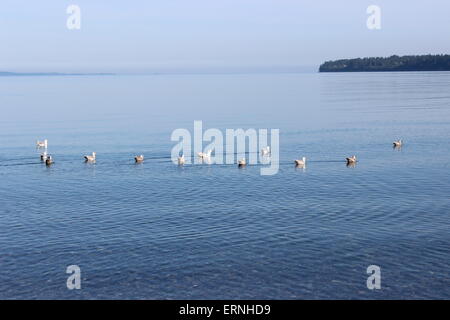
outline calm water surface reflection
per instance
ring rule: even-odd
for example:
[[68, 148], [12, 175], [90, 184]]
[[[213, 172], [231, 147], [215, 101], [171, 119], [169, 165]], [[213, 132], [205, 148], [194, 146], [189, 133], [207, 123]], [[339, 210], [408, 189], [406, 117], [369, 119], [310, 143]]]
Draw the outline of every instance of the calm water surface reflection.
[[[0, 298], [82, 298], [208, 299], [425, 298], [450, 298], [450, 73], [362, 73], [354, 74], [183, 75], [83, 77], [0, 77], [0, 149]], [[280, 128], [280, 172], [274, 176], [261, 176], [258, 165], [240, 170], [235, 165], [200, 165], [178, 168], [170, 162], [171, 132], [178, 127], [192, 129], [194, 120], [203, 120], [205, 128]], [[382, 271], [382, 291], [366, 289], [366, 267], [372, 264], [379, 265]], [[82, 289], [70, 291], [66, 289], [66, 266], [78, 264], [82, 271]], [[55, 163], [50, 169], [41, 164], [34, 143], [44, 137], [49, 139], [49, 151], [54, 157]], [[309, 159], [306, 170], [294, 169], [293, 160], [304, 155]], [[344, 158], [355, 153], [360, 161], [354, 168], [346, 167]], [[84, 164], [82, 155], [97, 151], [97, 164]], [[391, 149], [392, 141], [401, 137], [405, 144], [401, 150]], [[147, 160], [138, 166], [132, 162], [135, 154], [144, 154]]]

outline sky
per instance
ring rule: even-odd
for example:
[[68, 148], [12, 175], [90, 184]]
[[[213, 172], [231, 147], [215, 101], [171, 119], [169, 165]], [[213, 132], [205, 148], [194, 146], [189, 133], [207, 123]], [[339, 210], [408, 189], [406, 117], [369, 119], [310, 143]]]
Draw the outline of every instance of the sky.
[[[323, 61], [344, 58], [414, 54], [450, 53], [450, 0], [417, 1], [413, 0], [253, 0], [120, 0], [35, 0], [2, 0], [0, 4], [0, 71], [33, 72], [149, 72], [167, 69], [171, 70], [186, 69], [280, 68], [307, 67], [317, 68]], [[369, 5], [378, 5], [381, 10], [381, 30], [368, 30], [366, 23], [369, 16], [366, 11]], [[77, 4], [81, 11], [81, 29], [69, 30], [65, 24], [70, 15], [66, 13], [67, 6]]]

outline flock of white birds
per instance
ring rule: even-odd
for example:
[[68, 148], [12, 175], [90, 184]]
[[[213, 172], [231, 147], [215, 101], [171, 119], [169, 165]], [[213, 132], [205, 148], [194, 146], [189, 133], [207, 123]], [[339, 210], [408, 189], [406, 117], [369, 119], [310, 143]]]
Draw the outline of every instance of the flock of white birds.
[[[49, 166], [54, 163], [52, 156], [47, 153], [48, 144], [48, 140], [46, 139], [41, 141], [37, 141], [36, 144], [37, 148], [43, 148], [46, 150], [40, 155], [41, 161], [45, 162], [45, 164]], [[199, 158], [207, 160], [211, 157], [212, 150], [208, 150], [207, 152], [198, 152], [197, 155]], [[303, 158], [294, 160], [294, 164], [298, 167], [304, 168], [306, 165], [306, 157], [301, 157]], [[96, 163], [96, 153], [92, 151], [92, 154], [84, 156], [85, 161], [87, 162]], [[269, 145], [261, 149], [261, 155], [266, 156], [270, 155], [271, 151]], [[348, 165], [354, 165], [357, 161], [355, 154], [351, 157], [347, 157], [346, 160]], [[141, 163], [145, 160], [143, 155], [139, 155], [134, 157], [135, 163]], [[185, 159], [184, 154], [178, 157], [178, 165], [185, 165]], [[401, 139], [393, 142], [394, 148], [400, 148], [403, 143]], [[243, 159], [238, 160], [238, 166], [241, 167], [246, 166], [247, 163], [245, 158], [241, 158]]]

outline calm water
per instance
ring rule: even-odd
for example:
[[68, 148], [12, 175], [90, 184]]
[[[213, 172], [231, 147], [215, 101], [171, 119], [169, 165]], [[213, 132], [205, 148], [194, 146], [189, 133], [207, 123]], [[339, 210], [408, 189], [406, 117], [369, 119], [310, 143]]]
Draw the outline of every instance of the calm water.
[[[368, 299], [413, 298], [450, 298], [450, 73], [183, 75], [78, 77], [0, 77], [0, 298], [87, 299], [97, 298], [192, 299], [279, 299], [355, 298]], [[204, 128], [280, 128], [280, 172], [273, 176], [261, 176], [258, 165], [239, 170], [235, 165], [190, 165], [180, 168], [170, 163], [171, 131], [177, 128], [193, 129], [193, 120], [203, 120]], [[82, 274], [82, 290], [66, 289], [66, 266], [79, 264]], [[49, 168], [40, 163], [35, 140], [49, 138], [49, 152], [54, 156], [55, 164]], [[366, 268], [373, 264], [381, 267], [382, 290], [368, 290]], [[306, 170], [294, 169], [293, 160], [304, 155], [309, 161]], [[353, 168], [347, 168], [344, 159], [355, 153], [361, 161]], [[82, 155], [97, 151], [97, 164], [84, 164]], [[401, 137], [405, 144], [401, 150], [392, 150], [391, 142]], [[147, 157], [145, 163], [136, 166], [131, 158], [142, 153]]]

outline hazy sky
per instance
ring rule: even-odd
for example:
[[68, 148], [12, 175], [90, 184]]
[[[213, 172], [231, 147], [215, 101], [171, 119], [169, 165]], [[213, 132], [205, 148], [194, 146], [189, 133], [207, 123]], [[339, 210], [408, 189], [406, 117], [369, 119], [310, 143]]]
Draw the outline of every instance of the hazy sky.
[[[185, 0], [119, 0], [75, 0], [71, 1], [55, 0], [2, 0], [0, 4], [0, 70], [17, 71], [104, 71], [119, 72], [150, 71], [156, 68], [256, 67], [301, 66], [317, 66], [324, 60], [349, 57], [436, 53], [450, 53], [450, 0], [379, 0], [375, 1], [357, 0]], [[67, 14], [66, 9], [71, 3], [81, 7], [81, 30], [68, 30], [66, 26]], [[381, 30], [369, 30], [366, 25], [368, 5], [377, 4], [382, 10]]]

